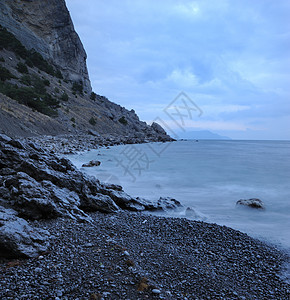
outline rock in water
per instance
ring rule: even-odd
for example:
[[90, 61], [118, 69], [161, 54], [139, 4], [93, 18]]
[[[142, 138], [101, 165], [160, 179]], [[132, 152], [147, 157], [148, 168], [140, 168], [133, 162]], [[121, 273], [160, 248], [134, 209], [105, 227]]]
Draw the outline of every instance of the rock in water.
[[29, 225], [24, 219], [17, 217], [17, 212], [11, 209], [7, 209], [1, 206], [0, 207], [0, 257], [5, 257], [9, 258], [16, 257], [34, 257], [38, 256], [42, 252], [47, 251], [49, 244], [49, 235], [48, 231], [35, 228]]
[[240, 206], [238, 205], [246, 206], [257, 209], [265, 209], [265, 206], [262, 200], [255, 198], [251, 198], [249, 199], [241, 199], [237, 201], [236, 205], [237, 205]]
[[98, 166], [102, 163], [99, 161], [95, 160], [91, 160], [91, 161], [82, 165], [82, 167], [91, 167]]

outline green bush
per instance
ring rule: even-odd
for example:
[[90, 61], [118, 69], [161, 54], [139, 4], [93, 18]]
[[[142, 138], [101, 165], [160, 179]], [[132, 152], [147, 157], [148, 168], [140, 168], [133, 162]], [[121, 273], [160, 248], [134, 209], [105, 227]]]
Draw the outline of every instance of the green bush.
[[122, 116], [119, 120], [120, 123], [124, 125], [127, 125], [128, 123], [128, 122], [124, 116]]
[[55, 77], [60, 78], [58, 79], [63, 79], [63, 76], [60, 70], [56, 70], [55, 73]]
[[1, 81], [5, 81], [13, 78], [16, 78], [7, 68], [3, 67], [0, 65], [0, 79]]
[[90, 124], [94, 126], [95, 124], [96, 126], [96, 121], [92, 116], [89, 121]]
[[65, 92], [61, 95], [60, 99], [61, 101], [65, 101], [65, 102], [69, 100], [69, 98], [66, 92]]
[[78, 93], [82, 95], [83, 95], [83, 83], [82, 81], [76, 82], [78, 81], [74, 81], [72, 86], [72, 90], [74, 94]]
[[71, 122], [75, 123], [75, 118], [73, 116], [71, 119]]
[[0, 25], [0, 50], [2, 49], [6, 49], [12, 51], [24, 59], [26, 58], [28, 54], [28, 50], [23, 46], [19, 40], [15, 38], [15, 37], [12, 33], [8, 32], [6, 28], [5, 28]]
[[29, 107], [39, 112], [53, 117], [58, 115], [56, 110], [59, 106], [59, 101], [50, 95], [46, 93], [40, 93], [34, 86], [24, 87], [19, 87], [16, 85], [8, 83], [0, 82], [0, 92], [15, 100], [20, 103]]
[[97, 94], [93, 92], [90, 94], [90, 99], [94, 101], [96, 100], [96, 98]]
[[32, 61], [28, 58], [25, 60], [26, 65], [32, 68], [34, 66]]
[[41, 79], [41, 78], [37, 76], [33, 76], [32, 81], [32, 85], [37, 93], [41, 95], [45, 95], [46, 93], [46, 86], [44, 82], [45, 81]]
[[46, 79], [44, 80], [43, 81], [44, 85], [46, 86], [50, 86], [50, 81]]
[[55, 72], [54, 67], [45, 60], [40, 53], [37, 52], [33, 49], [28, 51], [28, 55], [27, 59], [36, 67], [40, 70], [45, 72], [53, 76], [55, 75]]
[[32, 86], [39, 95], [45, 95], [46, 93], [46, 86], [49, 86], [50, 84], [51, 83], [47, 80], [43, 79], [36, 75], [32, 75], [32, 76], [26, 74], [21, 77], [20, 82], [28, 86]]
[[30, 86], [32, 83], [32, 79], [30, 75], [24, 74], [26, 75], [24, 75], [20, 78], [20, 82], [25, 85]]
[[0, 62], [5, 62], [5, 59], [2, 57], [0, 57]]
[[24, 74], [28, 74], [28, 69], [26, 65], [21, 62], [19, 62], [16, 67], [16, 68], [19, 72]]

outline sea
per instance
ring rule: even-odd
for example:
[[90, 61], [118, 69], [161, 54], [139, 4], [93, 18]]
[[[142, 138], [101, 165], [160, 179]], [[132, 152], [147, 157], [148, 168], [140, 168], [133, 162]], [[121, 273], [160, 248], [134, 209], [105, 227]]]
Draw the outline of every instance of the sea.
[[[125, 191], [132, 196], [145, 198], [151, 200], [156, 200], [160, 197], [173, 197], [182, 203], [183, 208], [177, 211], [168, 211], [162, 214], [166, 216], [184, 217], [227, 226], [241, 231], [253, 237], [274, 245], [290, 253], [290, 141], [257, 141], [223, 140], [183, 140], [174, 142], [122, 145], [99, 149], [68, 156], [69, 158], [78, 168], [102, 181], [121, 185]], [[239, 199], [257, 198], [263, 201], [265, 209], [261, 210], [235, 205]], [[101, 162], [101, 166], [89, 168], [81, 168], [82, 164], [91, 160], [97, 160]], [[189, 206], [193, 210], [191, 216], [185, 212]]]

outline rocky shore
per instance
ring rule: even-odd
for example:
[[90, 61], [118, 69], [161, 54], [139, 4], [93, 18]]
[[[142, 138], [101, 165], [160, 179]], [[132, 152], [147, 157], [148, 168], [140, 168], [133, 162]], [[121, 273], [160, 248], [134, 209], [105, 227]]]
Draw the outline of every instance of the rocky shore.
[[134, 134], [122, 136], [110, 134], [100, 135], [96, 132], [89, 130], [89, 134], [75, 135], [69, 135], [47, 136], [38, 137], [20, 138], [20, 142], [28, 143], [30, 142], [36, 144], [43, 150], [50, 153], [55, 154], [71, 154], [83, 151], [88, 151], [93, 149], [97, 149], [101, 147], [107, 147], [124, 144], [136, 144], [152, 142], [170, 142], [175, 140], [171, 138], [164, 132], [161, 131], [163, 130], [157, 123], [153, 123], [152, 127], [156, 130], [161, 132], [150, 137], [142, 135], [138, 135]]
[[288, 283], [280, 277], [284, 265], [289, 259], [287, 255], [240, 232], [227, 227], [184, 219], [158, 217], [149, 215], [146, 211], [173, 209], [181, 205], [177, 200], [169, 198], [161, 198], [151, 202], [145, 199], [130, 197], [119, 185], [105, 184], [84, 174], [75, 168], [69, 160], [59, 157], [54, 153], [69, 153], [134, 141], [135, 140], [119, 140], [112, 136], [104, 137], [91, 136], [79, 137], [49, 137], [42, 139], [15, 140], [0, 134], [0, 260], [1, 280], [0, 299], [181, 299], [289, 299], [290, 288]]
[[53, 220], [31, 222], [32, 226], [47, 230], [54, 237], [48, 250], [37, 257], [25, 260], [7, 260], [0, 263], [1, 279], [0, 299], [176, 299], [289, 299], [289, 286], [279, 278], [282, 263], [287, 259], [281, 252], [228, 227], [174, 218], [166, 218], [122, 211], [117, 213], [107, 215], [98, 212], [90, 214], [91, 223], [80, 223], [74, 220], [60, 218]]

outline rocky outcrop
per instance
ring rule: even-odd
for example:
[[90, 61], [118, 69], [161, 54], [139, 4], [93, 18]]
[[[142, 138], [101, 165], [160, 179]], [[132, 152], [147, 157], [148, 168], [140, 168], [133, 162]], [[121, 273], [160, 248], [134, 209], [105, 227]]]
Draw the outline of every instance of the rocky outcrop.
[[[36, 238], [34, 234], [41, 234], [41, 232], [30, 230], [28, 224], [22, 219], [31, 220], [48, 219], [62, 217], [73, 219], [82, 222], [90, 222], [92, 218], [86, 213], [94, 211], [99, 211], [107, 213], [114, 213], [121, 209], [125, 209], [133, 211], [174, 209], [181, 205], [177, 200], [169, 198], [161, 198], [154, 202], [143, 199], [132, 197], [124, 192], [121, 186], [102, 183], [94, 177], [88, 176], [76, 169], [69, 160], [43, 151], [39, 146], [30, 142], [21, 142], [10, 138], [4, 135], [0, 135], [0, 206], [14, 210], [6, 211], [2, 209], [3, 216], [0, 222], [1, 229], [5, 235], [2, 240], [5, 249], [9, 249], [13, 246], [16, 250], [11, 252], [16, 256], [20, 255], [21, 244], [28, 240], [27, 245], [34, 250], [23, 252], [24, 256], [33, 256], [40, 249], [39, 240], [43, 244], [44, 240]], [[13, 231], [18, 238], [13, 240]], [[0, 255], [6, 255], [6, 251]]]
[[158, 123], [154, 122], [151, 124], [151, 128], [158, 134], [162, 135], [166, 135], [166, 132], [165, 131]]
[[262, 200], [255, 198], [251, 198], [249, 199], [241, 199], [237, 201], [236, 205], [239, 206], [244, 206], [256, 209], [261, 209], [261, 210], [265, 209], [265, 205]]
[[75, 81], [82, 81], [87, 92], [91, 92], [91, 87], [86, 64], [86, 54], [82, 44], [75, 30], [70, 16], [64, 0], [36, 0], [32, 1], [26, 0], [2, 0], [0, 3], [0, 24], [5, 27], [17, 37], [27, 49], [34, 49], [44, 57], [59, 67], [67, 79]]
[[1, 206], [0, 207], [0, 257], [5, 257], [9, 258], [18, 257], [34, 257], [47, 250], [49, 246], [49, 239], [50, 235], [47, 231], [30, 226], [27, 221], [21, 218], [17, 217], [17, 212], [11, 209], [7, 209]]

